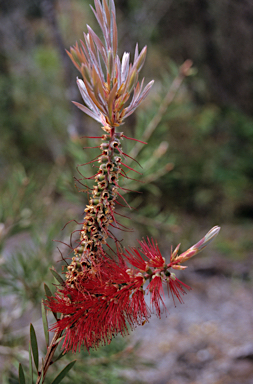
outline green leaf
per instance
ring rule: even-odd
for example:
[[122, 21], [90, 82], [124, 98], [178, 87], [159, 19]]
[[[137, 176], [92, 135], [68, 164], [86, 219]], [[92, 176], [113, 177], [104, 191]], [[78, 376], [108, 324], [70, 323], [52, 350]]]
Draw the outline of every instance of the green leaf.
[[74, 360], [65, 367], [54, 380], [51, 384], [57, 384], [61, 382], [61, 381], [67, 374], [74, 365], [76, 361], [77, 360]]
[[[47, 284], [44, 283], [44, 287], [45, 293], [47, 297], [52, 297], [53, 295], [51, 291], [47, 285]], [[57, 314], [56, 312], [52, 312], [56, 320], [58, 320]]]
[[53, 362], [54, 363], [59, 360], [64, 356], [65, 356], [65, 353], [62, 351], [59, 355]]
[[42, 317], [44, 332], [46, 344], [48, 347], [49, 343], [49, 339], [48, 324], [47, 318], [46, 311], [43, 301], [42, 301], [41, 305]]
[[53, 296], [53, 295], [51, 291], [47, 285], [47, 284], [44, 283], [44, 288], [46, 296], [49, 297]]
[[30, 383], [33, 384], [33, 373], [32, 358], [31, 347], [31, 343], [29, 340], [29, 369]]
[[19, 384], [26, 384], [24, 373], [21, 363], [19, 365]]
[[55, 341], [55, 344], [58, 344], [63, 338], [64, 340], [65, 335], [64, 335], [60, 337]]
[[30, 333], [31, 347], [34, 361], [37, 371], [38, 371], [39, 356], [37, 340], [34, 328], [32, 324], [30, 324]]
[[53, 275], [58, 282], [63, 286], [65, 286], [65, 283], [61, 276], [52, 268], [50, 268], [50, 270]]

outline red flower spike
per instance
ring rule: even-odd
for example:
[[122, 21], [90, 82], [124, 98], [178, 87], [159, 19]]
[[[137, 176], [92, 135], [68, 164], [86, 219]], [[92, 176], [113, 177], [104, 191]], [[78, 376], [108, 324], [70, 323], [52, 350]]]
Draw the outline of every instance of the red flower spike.
[[[129, 250], [125, 250], [123, 255], [133, 266], [142, 271], [147, 271], [148, 268], [165, 268], [165, 260], [162, 256], [157, 244], [155, 244], [153, 239], [147, 238], [147, 241], [144, 240], [139, 242], [141, 249], [134, 248], [134, 247]], [[149, 259], [146, 262], [141, 255], [141, 253]]]
[[[45, 304], [54, 312], [62, 313], [62, 318], [52, 326], [51, 331], [63, 331], [65, 336], [63, 346], [65, 352], [71, 350], [75, 353], [83, 344], [87, 350], [110, 343], [112, 338], [119, 333], [123, 336], [128, 333], [128, 325], [132, 330], [135, 326], [144, 324], [149, 318], [151, 313], [145, 301], [143, 286], [146, 280], [150, 281], [146, 289], [150, 293], [151, 309], [160, 317], [165, 308], [163, 283], [167, 283], [168, 295], [172, 297], [174, 305], [176, 305], [176, 298], [180, 303], [184, 303], [182, 297], [190, 287], [179, 280], [175, 275], [169, 271], [170, 268], [179, 269], [185, 268], [179, 265], [181, 255], [177, 257], [178, 247], [171, 254], [171, 261], [167, 266], [156, 242], [149, 238], [140, 242], [140, 249], [131, 248], [122, 252], [120, 245], [117, 243], [118, 262], [109, 258], [101, 247], [96, 254], [96, 260], [92, 258], [87, 267], [82, 267], [74, 259], [69, 267], [74, 268], [73, 279], [63, 287], [59, 287], [54, 297], [49, 297]], [[134, 267], [130, 270], [125, 259]]]
[[186, 294], [186, 292], [183, 287], [184, 287], [189, 290], [191, 290], [191, 287], [190, 287], [181, 281], [176, 277], [174, 273], [171, 273], [170, 277], [167, 278], [167, 284], [168, 296], [170, 296], [170, 293], [173, 300], [174, 305], [176, 306], [175, 301], [175, 299], [176, 297], [181, 304], [184, 303], [182, 298], [181, 296], [185, 294]]
[[122, 261], [120, 266], [110, 259], [102, 260], [94, 275], [87, 273], [84, 279], [80, 278], [76, 286], [78, 288], [72, 288], [67, 285], [63, 288], [59, 288], [54, 298], [48, 298], [46, 305], [53, 311], [62, 313], [63, 318], [53, 325], [51, 330], [55, 331], [58, 330], [65, 331], [65, 336], [63, 347], [65, 352], [71, 350], [75, 353], [83, 344], [89, 351], [89, 348], [97, 348], [99, 345], [109, 343], [114, 336], [119, 333], [124, 336], [128, 333], [127, 325], [129, 324], [131, 329], [149, 319], [150, 313], [146, 305], [144, 298], [144, 293], [142, 288], [144, 280], [141, 274], [132, 274], [127, 273], [127, 267]]

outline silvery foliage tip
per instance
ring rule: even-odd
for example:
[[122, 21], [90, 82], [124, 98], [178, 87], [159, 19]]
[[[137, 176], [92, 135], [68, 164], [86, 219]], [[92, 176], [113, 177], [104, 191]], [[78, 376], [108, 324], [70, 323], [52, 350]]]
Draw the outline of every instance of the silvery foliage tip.
[[[153, 84], [153, 79], [144, 88], [144, 79], [139, 83], [138, 79], [140, 71], [145, 61], [147, 49], [146, 45], [139, 54], [138, 43], [136, 45], [133, 63], [130, 63], [130, 54], [125, 52], [122, 57], [121, 62], [117, 53], [118, 47], [118, 40], [115, 5], [113, 0], [109, 0], [109, 4], [104, 0], [94, 0], [95, 8], [91, 7], [94, 14], [102, 31], [104, 43], [101, 40], [88, 24], [87, 27], [89, 33], [83, 35], [85, 42], [81, 41], [81, 48], [77, 44], [67, 52], [77, 69], [81, 72], [83, 79], [77, 79], [77, 84], [84, 102], [86, 106], [76, 102], [73, 103], [88, 115], [105, 126], [116, 127], [122, 124], [123, 120], [134, 112], [141, 102], [148, 94]], [[132, 99], [126, 107], [126, 104], [133, 91]]]

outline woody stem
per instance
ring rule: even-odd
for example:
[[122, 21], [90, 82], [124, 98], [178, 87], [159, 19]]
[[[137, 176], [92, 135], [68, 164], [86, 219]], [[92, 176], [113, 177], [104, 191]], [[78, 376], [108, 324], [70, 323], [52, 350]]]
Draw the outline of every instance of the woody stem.
[[[58, 330], [59, 331], [56, 331], [49, 346], [48, 346], [46, 355], [42, 365], [41, 369], [38, 373], [36, 384], [43, 384], [47, 371], [49, 367], [52, 363], [52, 360], [55, 352], [60, 341], [59, 338], [61, 337], [62, 331]], [[42, 382], [41, 380], [42, 374], [43, 376]]]

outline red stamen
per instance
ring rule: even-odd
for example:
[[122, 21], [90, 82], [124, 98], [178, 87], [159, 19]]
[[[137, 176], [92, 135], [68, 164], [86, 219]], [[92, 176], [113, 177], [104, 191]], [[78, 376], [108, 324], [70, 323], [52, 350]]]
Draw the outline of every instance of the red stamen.
[[134, 230], [132, 229], [125, 230], [117, 227], [112, 224], [109, 224], [113, 227], [119, 229], [122, 231], [127, 232], [134, 232]]
[[130, 158], [134, 161], [143, 169], [143, 168], [138, 161], [133, 158], [125, 153], [122, 152], [122, 154]]
[[77, 167], [83, 166], [94, 162], [99, 161], [97, 160], [99, 156], [100, 158], [101, 154], [99, 154], [99, 155], [92, 160], [92, 161], [82, 164], [77, 165]]
[[127, 139], [139, 142], [143, 144], [149, 144], [147, 143], [134, 138], [130, 138], [124, 135], [121, 135], [121, 137], [123, 137]]
[[131, 210], [132, 208], [127, 202], [121, 194], [117, 191], [115, 191], [123, 200], [127, 205]]
[[77, 181], [80, 182], [80, 180], [83, 180], [83, 178], [87, 179], [93, 179], [98, 175], [96, 174], [90, 177], [86, 177], [82, 176], [84, 177], [81, 179], [77, 179], [76, 177], [72, 177]]
[[142, 194], [142, 192], [137, 191], [128, 189], [121, 187], [117, 184], [115, 182], [115, 184], [118, 188], [126, 191], [138, 193]]
[[[130, 229], [130, 228], [123, 225], [119, 222], [117, 221], [114, 222], [116, 223], [122, 227], [129, 230], [133, 231], [133, 229]], [[112, 224], [111, 223], [111, 225], [112, 225]]]
[[66, 243], [59, 240], [53, 240], [54, 242], [58, 242], [63, 244], [68, 247], [73, 251], [74, 250], [71, 246]]
[[120, 203], [116, 200], [115, 199], [115, 203], [116, 203], [121, 206], [123, 207], [127, 207], [126, 206]]
[[84, 138], [97, 139], [95, 138], [102, 139], [103, 137], [104, 136], [98, 137], [84, 136], [83, 136], [79, 138]]
[[130, 218], [115, 211], [113, 212], [117, 215], [119, 215], [128, 219], [130, 219]]
[[[138, 182], [145, 184], [145, 182], [135, 179], [131, 178], [126, 175], [126, 172], [125, 174], [119, 173], [120, 175], [128, 179]], [[125, 171], [123, 169], [120, 170]]]
[[63, 260], [66, 264], [67, 266], [70, 264], [68, 264], [63, 256], [63, 255], [59, 248], [57, 247], [58, 250], [61, 255], [62, 262]]
[[[83, 186], [90, 190], [93, 190], [93, 188], [88, 187], [90, 186], [85, 185], [79, 181], [79, 180], [74, 177], [75, 180]], [[76, 184], [74, 185], [78, 188], [76, 185]]]
[[139, 172], [130, 167], [125, 164], [121, 162], [122, 166], [123, 165], [129, 169], [141, 175], [143, 174]]
[[76, 224], [81, 225], [84, 223], [79, 223], [74, 219], [73, 219], [69, 221], [64, 225], [65, 226], [61, 229], [64, 230], [65, 228], [69, 223], [74, 221]]
[[106, 245], [117, 257], [117, 253], [110, 247], [108, 243], [106, 243]]

